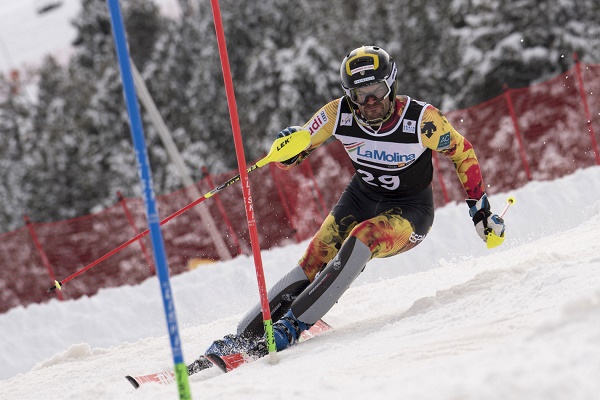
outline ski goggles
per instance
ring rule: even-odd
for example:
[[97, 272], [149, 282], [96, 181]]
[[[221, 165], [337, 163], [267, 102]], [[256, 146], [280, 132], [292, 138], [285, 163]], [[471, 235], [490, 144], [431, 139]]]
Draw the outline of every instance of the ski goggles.
[[355, 88], [349, 90], [350, 96], [351, 101], [361, 106], [366, 104], [369, 97], [374, 97], [377, 101], [381, 101], [389, 95], [391, 90], [389, 86], [385, 80], [383, 80], [366, 86]]

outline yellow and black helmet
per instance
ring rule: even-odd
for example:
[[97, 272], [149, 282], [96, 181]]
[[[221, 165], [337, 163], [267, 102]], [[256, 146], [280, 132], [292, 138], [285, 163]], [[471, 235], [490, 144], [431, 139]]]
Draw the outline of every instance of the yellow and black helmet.
[[356, 89], [372, 85], [379, 85], [387, 87], [384, 95], [379, 100], [389, 95], [392, 99], [396, 96], [397, 83], [396, 78], [397, 72], [397, 68], [394, 61], [385, 50], [375, 46], [363, 46], [351, 51], [343, 60], [340, 68], [341, 84], [345, 94], [351, 102], [357, 105], [361, 105], [365, 103], [367, 99], [362, 99], [359, 93]]

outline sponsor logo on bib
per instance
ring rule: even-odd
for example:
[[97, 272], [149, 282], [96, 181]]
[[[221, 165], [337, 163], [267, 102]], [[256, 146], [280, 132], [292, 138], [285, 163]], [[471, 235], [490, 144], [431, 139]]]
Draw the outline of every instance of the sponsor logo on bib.
[[341, 116], [340, 121], [340, 125], [343, 126], [352, 126], [353, 115], [350, 113], [342, 113]]
[[402, 130], [404, 131], [402, 132], [415, 134], [416, 132], [416, 125], [417, 125], [416, 121], [412, 120], [407, 120], [406, 118], [403, 122], [403, 127]]

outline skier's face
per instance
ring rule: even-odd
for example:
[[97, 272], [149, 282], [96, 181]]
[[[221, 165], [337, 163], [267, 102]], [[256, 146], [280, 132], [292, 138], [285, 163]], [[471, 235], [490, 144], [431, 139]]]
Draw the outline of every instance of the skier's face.
[[371, 96], [366, 100], [365, 104], [358, 106], [360, 112], [364, 119], [368, 121], [381, 120], [387, 116], [391, 106], [391, 101], [389, 96], [387, 96], [381, 100], [378, 100], [375, 96]]

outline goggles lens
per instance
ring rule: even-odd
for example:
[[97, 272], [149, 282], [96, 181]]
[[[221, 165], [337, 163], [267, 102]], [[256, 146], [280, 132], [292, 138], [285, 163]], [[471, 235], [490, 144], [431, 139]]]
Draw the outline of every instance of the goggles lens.
[[353, 102], [361, 106], [367, 103], [368, 97], [374, 97], [377, 101], [381, 101], [388, 96], [391, 90], [386, 81], [380, 81], [370, 85], [358, 88], [350, 89], [350, 97]]

